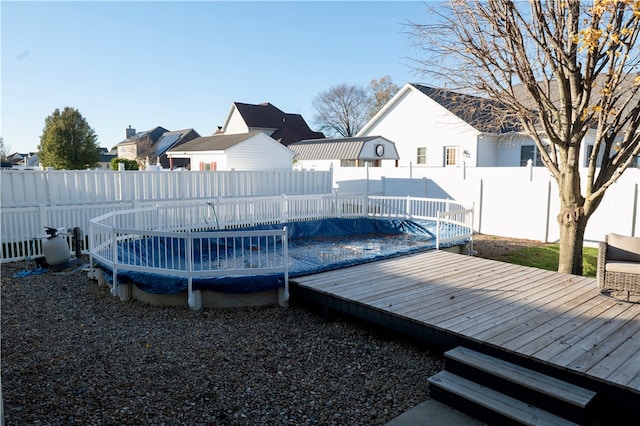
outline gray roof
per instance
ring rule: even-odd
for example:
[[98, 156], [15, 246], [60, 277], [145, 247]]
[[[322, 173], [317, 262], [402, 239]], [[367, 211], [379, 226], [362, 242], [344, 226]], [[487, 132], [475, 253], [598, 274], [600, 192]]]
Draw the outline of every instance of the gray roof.
[[204, 137], [198, 137], [181, 145], [174, 150], [169, 151], [190, 152], [215, 151], [224, 151], [262, 132], [249, 132], [251, 133], [233, 134], [230, 135], [222, 134]]
[[317, 139], [305, 140], [290, 144], [288, 147], [297, 153], [295, 159], [303, 161], [306, 160], [326, 160], [359, 159], [364, 145], [368, 141], [381, 138], [378, 136], [365, 136], [363, 137], [354, 137], [330, 139]]
[[455, 92], [444, 89], [435, 88], [419, 84], [411, 83], [411, 85], [476, 129], [481, 132], [492, 133], [498, 134], [519, 131], [521, 128], [519, 121], [509, 113], [509, 109], [503, 104], [494, 100]]

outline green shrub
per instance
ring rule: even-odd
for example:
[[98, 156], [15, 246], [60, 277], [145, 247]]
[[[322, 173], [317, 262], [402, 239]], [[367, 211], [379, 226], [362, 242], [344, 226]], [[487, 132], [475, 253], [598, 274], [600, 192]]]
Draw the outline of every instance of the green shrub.
[[125, 170], [139, 170], [139, 168], [138, 164], [136, 160], [133, 160], [121, 158], [116, 157], [111, 160], [110, 165], [112, 169], [113, 170], [117, 170], [119, 169], [119, 165], [120, 163], [124, 164]]

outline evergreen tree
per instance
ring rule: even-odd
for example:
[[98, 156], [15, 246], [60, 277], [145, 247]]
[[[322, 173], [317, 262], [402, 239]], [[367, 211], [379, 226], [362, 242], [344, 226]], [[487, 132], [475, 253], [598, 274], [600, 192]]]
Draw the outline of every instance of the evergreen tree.
[[63, 111], [56, 109], [51, 116], [47, 117], [38, 148], [38, 155], [40, 163], [45, 167], [51, 167], [61, 170], [79, 170], [97, 167], [101, 152], [97, 142], [97, 135], [77, 109], [65, 107]]

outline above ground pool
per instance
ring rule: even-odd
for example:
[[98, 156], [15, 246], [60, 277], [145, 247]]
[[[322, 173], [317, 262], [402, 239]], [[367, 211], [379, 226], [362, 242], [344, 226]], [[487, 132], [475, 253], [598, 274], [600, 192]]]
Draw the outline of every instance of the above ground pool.
[[[330, 270], [337, 269], [405, 254], [434, 249], [436, 245], [436, 223], [432, 221], [415, 221], [403, 219], [343, 218], [339, 219], [325, 219], [254, 226], [238, 231], [287, 228], [289, 278]], [[284, 256], [281, 238], [272, 242], [251, 240], [241, 241], [217, 240], [215, 236], [217, 231], [210, 231], [212, 238], [202, 238], [193, 243], [195, 249], [193, 270], [210, 270], [212, 264], [227, 268], [235, 262], [243, 262], [245, 267], [254, 267], [246, 262], [263, 265], [271, 260], [262, 258], [261, 247], [270, 244], [274, 245], [266, 256]], [[181, 258], [187, 252], [181, 239], [160, 239], [155, 236], [141, 239], [118, 242], [118, 259], [134, 259], [141, 264], [152, 264], [161, 269], [164, 263], [186, 264]], [[193, 288], [197, 290], [210, 290], [223, 293], [251, 293], [269, 290], [285, 286], [282, 274], [200, 277], [193, 279]], [[133, 282], [140, 290], [155, 294], [175, 294], [188, 288], [187, 278], [123, 269], [118, 269], [118, 282]], [[449, 245], [464, 244], [467, 240], [462, 240]], [[105, 271], [110, 269], [105, 265], [100, 265]], [[166, 252], [173, 257], [167, 260]]]

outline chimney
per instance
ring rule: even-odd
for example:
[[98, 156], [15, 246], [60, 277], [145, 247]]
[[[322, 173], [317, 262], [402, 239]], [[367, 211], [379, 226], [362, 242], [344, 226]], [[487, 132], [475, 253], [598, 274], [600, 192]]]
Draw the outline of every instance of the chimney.
[[216, 134], [220, 134], [224, 133], [222, 129], [222, 126], [217, 126], [217, 129], [215, 133], [214, 132], [214, 136]]
[[136, 130], [131, 127], [131, 125], [129, 125], [129, 126], [126, 130], [126, 138], [128, 139], [135, 135], [136, 134]]

